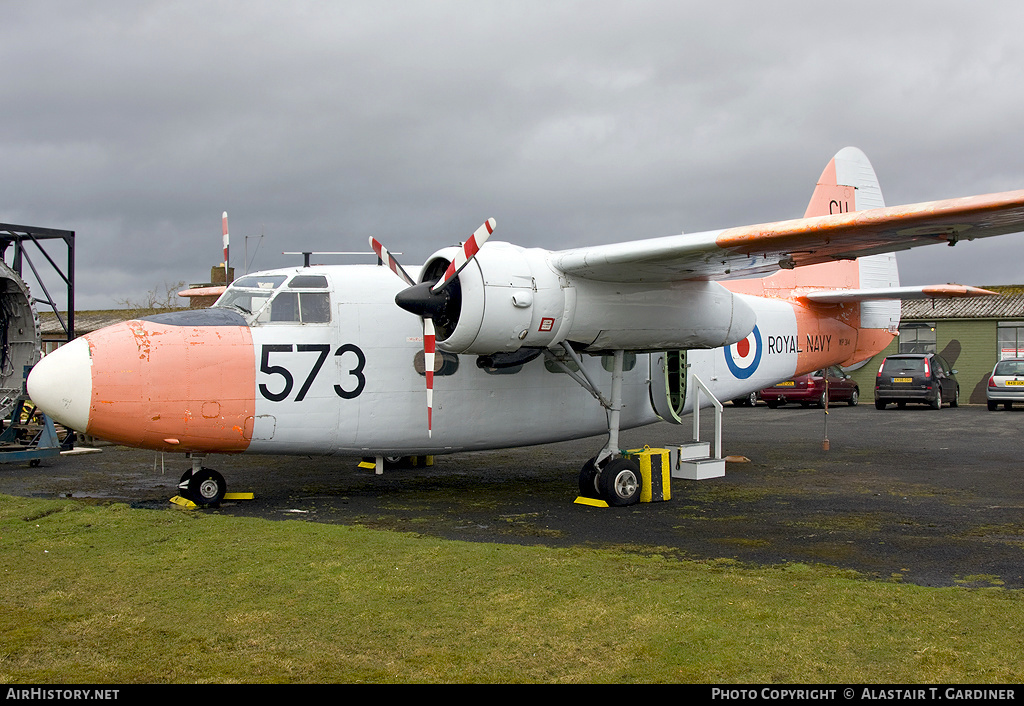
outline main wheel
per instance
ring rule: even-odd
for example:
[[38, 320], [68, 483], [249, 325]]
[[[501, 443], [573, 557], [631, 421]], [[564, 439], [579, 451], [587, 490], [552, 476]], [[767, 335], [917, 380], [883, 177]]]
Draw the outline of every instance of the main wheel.
[[936, 385], [935, 398], [931, 400], [930, 404], [933, 409], [941, 409], [942, 405], [942, 397], [941, 386]]
[[595, 459], [592, 458], [585, 463], [580, 472], [579, 479], [579, 490], [582, 497], [598, 499], [600, 495], [597, 483], [598, 472], [595, 463]]
[[958, 384], [955, 389], [954, 399], [950, 402], [950, 407], [954, 408], [958, 407], [959, 403], [960, 389]]
[[855, 388], [851, 394], [851, 398], [847, 401], [849, 406], [857, 406], [859, 402], [859, 389]]
[[217, 506], [224, 497], [226, 490], [226, 482], [221, 474], [211, 469], [204, 468], [192, 474], [188, 482], [188, 490], [190, 499], [198, 505]]
[[601, 499], [605, 500], [610, 506], [627, 506], [639, 502], [642, 488], [642, 479], [638, 464], [631, 459], [617, 458], [609, 461], [601, 471], [598, 477], [597, 484]]

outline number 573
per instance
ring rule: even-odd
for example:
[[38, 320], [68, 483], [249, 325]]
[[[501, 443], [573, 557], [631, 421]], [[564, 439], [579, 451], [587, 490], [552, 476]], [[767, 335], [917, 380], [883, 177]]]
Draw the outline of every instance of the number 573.
[[[281, 391], [273, 392], [267, 384], [261, 383], [258, 388], [262, 396], [270, 401], [279, 402], [289, 397], [294, 387], [295, 379], [289, 367], [294, 368], [294, 359], [297, 354], [308, 353], [318, 354], [293, 401], [299, 402], [304, 399], [329, 355], [331, 346], [327, 344], [266, 344], [262, 346], [260, 373], [280, 377]], [[348, 389], [339, 384], [334, 384], [334, 391], [341, 398], [352, 399], [360, 395], [365, 385], [364, 367], [366, 361], [362, 350], [353, 344], [343, 344], [333, 354], [339, 358], [348, 355], [355, 355], [355, 365], [349, 369], [348, 376], [356, 382]], [[289, 365], [271, 364], [270, 359], [272, 354], [287, 355], [284, 360]], [[304, 365], [301, 369], [305, 371]]]

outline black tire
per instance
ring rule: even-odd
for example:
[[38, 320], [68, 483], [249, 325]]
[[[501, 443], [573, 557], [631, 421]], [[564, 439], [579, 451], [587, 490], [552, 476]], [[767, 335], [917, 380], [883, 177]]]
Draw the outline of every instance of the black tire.
[[221, 474], [211, 469], [204, 468], [192, 474], [188, 481], [188, 490], [189, 498], [198, 505], [213, 506], [218, 506], [226, 492], [226, 482]]
[[631, 459], [617, 458], [608, 462], [600, 472], [597, 483], [601, 499], [605, 500], [610, 506], [621, 507], [635, 504], [639, 502], [642, 489], [642, 479], [638, 464]]
[[956, 385], [954, 397], [949, 406], [952, 408], [955, 408], [959, 406], [960, 387]]
[[855, 388], [851, 394], [851, 398], [847, 401], [849, 406], [857, 406], [859, 402], [859, 389]]
[[932, 408], [937, 410], [942, 408], [942, 397], [941, 386], [936, 386], [935, 396], [933, 400], [929, 403]]
[[732, 399], [731, 401], [734, 406], [746, 406], [751, 407], [756, 406], [757, 400], [757, 392], [755, 391], [744, 397]]
[[595, 465], [595, 459], [591, 458], [583, 466], [580, 472], [579, 479], [579, 490], [582, 497], [598, 499], [600, 495], [597, 485], [598, 472]]
[[820, 396], [817, 402], [817, 406], [821, 408], [825, 408], [828, 403], [828, 398], [827, 394], [824, 390]]
[[999, 405], [995, 402], [991, 400], [987, 402], [987, 406], [989, 411], [996, 411], [998, 406]]
[[883, 400], [876, 399], [874, 403], [876, 409], [879, 410], [884, 410], [886, 406], [886, 402], [882, 401]]

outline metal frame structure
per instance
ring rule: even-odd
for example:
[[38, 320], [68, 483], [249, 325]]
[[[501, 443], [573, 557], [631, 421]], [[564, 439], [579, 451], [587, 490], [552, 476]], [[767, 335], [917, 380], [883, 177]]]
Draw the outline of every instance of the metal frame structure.
[[[35, 283], [45, 298], [32, 295], [31, 304], [42, 303], [51, 307], [69, 342], [75, 338], [75, 266], [74, 231], [0, 223], [0, 257], [24, 282], [23, 267], [26, 262], [35, 277]], [[75, 431], [69, 430], [63, 441], [59, 438], [52, 420], [44, 414], [38, 421], [39, 429], [25, 438], [26, 426], [23, 422], [23, 398], [17, 402], [8, 425], [0, 436], [3, 449], [0, 453], [0, 463], [28, 461], [32, 465], [38, 465], [43, 458], [54, 457], [74, 447]], [[66, 320], [62, 315], [58, 304], [48, 290], [39, 270], [26, 248], [29, 243], [35, 246], [66, 286]], [[43, 246], [43, 241], [63, 239], [67, 252], [66, 269], [62, 267]]]
[[[52, 308], [67, 337], [68, 343], [75, 338], [74, 316], [75, 312], [74, 292], [75, 288], [75, 231], [0, 223], [0, 257], [23, 279], [23, 264], [27, 262], [45, 299], [34, 297], [32, 301], [46, 304]], [[47, 289], [44, 281], [26, 249], [27, 243], [33, 243], [64, 283], [66, 287], [67, 322], [63, 319], [57, 304]], [[55, 261], [42, 245], [42, 241], [56, 239], [64, 240], [67, 251], [67, 264], [65, 270]], [[12, 260], [8, 262], [8, 249], [14, 245]]]

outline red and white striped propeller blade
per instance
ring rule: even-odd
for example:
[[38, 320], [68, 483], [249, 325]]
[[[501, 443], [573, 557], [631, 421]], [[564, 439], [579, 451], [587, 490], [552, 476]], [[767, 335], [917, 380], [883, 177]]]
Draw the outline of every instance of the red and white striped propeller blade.
[[[427, 407], [428, 437], [432, 435], [432, 410], [433, 382], [436, 353], [436, 335], [434, 323], [429, 317], [421, 317], [423, 325], [424, 369], [426, 381]], [[369, 242], [373, 250], [383, 263], [387, 266], [409, 286], [414, 286], [416, 283], [403, 268], [398, 261], [393, 258], [385, 246], [374, 238], [370, 237]]]
[[[496, 220], [490, 217], [463, 245], [441, 279], [431, 287], [431, 292], [439, 292], [447, 286], [479, 251], [496, 227]], [[423, 325], [424, 369], [426, 381], [428, 436], [432, 436], [432, 423], [434, 372], [436, 357], [436, 332], [434, 322], [429, 316], [421, 315]], [[386, 265], [410, 287], [418, 285], [391, 255], [384, 245], [371, 236], [369, 242], [373, 250], [382, 262]]]
[[433, 382], [435, 362], [436, 342], [435, 328], [432, 319], [428, 318], [423, 318], [424, 362], [424, 367], [426, 379], [427, 405], [428, 437], [432, 437], [432, 410]]
[[439, 292], [450, 283], [477, 253], [493, 232], [496, 226], [496, 220], [490, 217], [462, 246], [440, 280], [431, 288], [431, 292]]
[[417, 284], [398, 262], [391, 255], [384, 245], [371, 236], [369, 240], [372, 249], [386, 266], [387, 266], [409, 286]]

